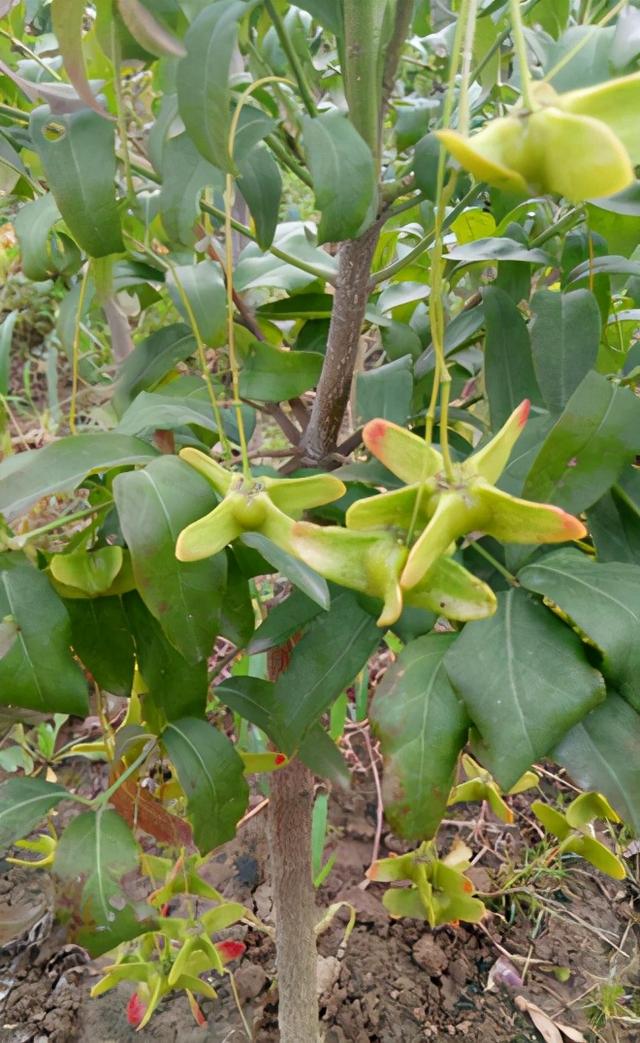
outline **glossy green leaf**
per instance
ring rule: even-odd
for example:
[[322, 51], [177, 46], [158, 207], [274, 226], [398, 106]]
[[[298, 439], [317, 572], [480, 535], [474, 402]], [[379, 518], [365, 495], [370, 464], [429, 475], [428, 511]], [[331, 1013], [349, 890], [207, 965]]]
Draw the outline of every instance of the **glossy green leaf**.
[[64, 437], [38, 450], [7, 459], [0, 464], [0, 511], [8, 519], [16, 518], [27, 511], [40, 499], [53, 493], [71, 492], [90, 474], [107, 471], [113, 468], [150, 462], [158, 453], [152, 446], [135, 438], [113, 433], [95, 433]]
[[[191, 321], [190, 310], [202, 340], [208, 347], [216, 347], [225, 343], [226, 333], [226, 291], [220, 265], [212, 261], [206, 260], [198, 264], [177, 266], [167, 274], [166, 284], [175, 305], [186, 320]], [[188, 311], [183, 299], [183, 292], [190, 306]]]
[[321, 608], [318, 603], [299, 590], [294, 589], [288, 597], [271, 608], [266, 617], [255, 632], [247, 651], [254, 655], [268, 650], [281, 644], [298, 631], [319, 614]]
[[60, 839], [56, 852], [54, 870], [57, 875], [77, 885], [78, 877], [85, 877], [82, 888], [81, 907], [84, 921], [101, 927], [113, 924], [122, 908], [122, 893], [120, 882], [123, 876], [137, 867], [139, 850], [130, 828], [115, 810], [101, 808], [97, 811], [87, 811], [77, 816], [65, 829]]
[[238, 648], [244, 648], [250, 640], [255, 628], [255, 615], [249, 587], [247, 580], [240, 570], [234, 553], [227, 548], [226, 554], [228, 564], [227, 581], [227, 586], [221, 609], [220, 620], [220, 633]]
[[640, 717], [627, 702], [611, 691], [605, 702], [569, 731], [553, 752], [554, 757], [581, 788], [601, 791], [625, 821], [636, 833], [640, 833], [640, 759], [637, 752], [640, 747]]
[[356, 406], [359, 422], [365, 422], [375, 418], [383, 418], [402, 425], [406, 423], [411, 413], [411, 403], [413, 391], [413, 376], [410, 356], [405, 356], [387, 364], [358, 373], [356, 384]]
[[450, 248], [445, 259], [459, 261], [466, 263], [475, 263], [481, 261], [515, 261], [540, 265], [550, 264], [552, 259], [545, 251], [537, 248], [530, 249], [522, 246], [519, 242], [505, 237], [493, 236]]
[[185, 715], [202, 716], [205, 710], [208, 689], [207, 664], [205, 660], [195, 663], [188, 662], [167, 639], [160, 625], [146, 607], [136, 592], [125, 596], [124, 605], [134, 639], [138, 666], [149, 695], [145, 697], [151, 704], [159, 721], [176, 719]]
[[277, 679], [275, 690], [278, 743], [287, 754], [294, 752], [312, 725], [356, 675], [378, 644], [380, 633], [372, 617], [360, 607], [354, 595], [344, 591], [332, 600], [330, 611], [312, 621], [305, 635], [294, 649], [288, 668]]
[[494, 287], [490, 287], [483, 293], [483, 299], [486, 333], [485, 358], [485, 382], [490, 407], [492, 426], [495, 430], [502, 426], [521, 402], [526, 398], [536, 403], [541, 399], [534, 371], [528, 331], [521, 313], [505, 291]]
[[69, 598], [64, 601], [71, 623], [71, 645], [81, 661], [103, 690], [122, 697], [129, 697], [132, 687], [134, 667], [134, 644], [122, 603], [118, 596], [85, 599]]
[[264, 342], [253, 342], [243, 359], [240, 377], [240, 392], [242, 397], [262, 401], [281, 401], [296, 397], [313, 387], [319, 378], [324, 358], [320, 353], [299, 351], [285, 351], [274, 347]]
[[274, 732], [273, 718], [275, 705], [273, 692], [274, 686], [272, 682], [251, 676], [232, 676], [216, 687], [215, 692], [216, 696], [227, 706], [247, 720], [256, 725], [269, 736]]
[[11, 619], [18, 628], [17, 637], [0, 661], [0, 704], [21, 706], [47, 713], [87, 714], [89, 710], [86, 680], [70, 652], [71, 629], [68, 615], [62, 602], [51, 586], [46, 576], [21, 557], [5, 554], [0, 556], [0, 619]]
[[4, 853], [15, 840], [28, 836], [49, 811], [69, 795], [63, 786], [47, 782], [42, 778], [23, 777], [19, 776], [0, 783], [0, 853]]
[[296, 6], [308, 12], [319, 22], [337, 36], [341, 36], [343, 32], [343, 17], [342, 0], [301, 0]]
[[222, 173], [202, 157], [191, 139], [185, 132], [170, 138], [166, 143], [162, 153], [162, 185], [159, 202], [163, 225], [170, 239], [192, 246], [197, 238], [194, 227], [200, 215], [199, 201], [205, 187], [214, 186], [220, 190], [223, 186]]
[[186, 717], [170, 723], [162, 734], [162, 741], [175, 768], [187, 799], [187, 814], [193, 828], [194, 840], [200, 852], [205, 854], [234, 836], [237, 823], [246, 809], [249, 792], [244, 776], [244, 767], [241, 759], [226, 736], [204, 720]]
[[591, 535], [596, 547], [599, 561], [633, 562], [640, 565], [640, 474], [635, 468], [628, 468], [622, 472], [617, 484], [590, 508], [587, 514]]
[[113, 485], [121, 528], [130, 551], [137, 588], [147, 607], [160, 623], [168, 639], [189, 662], [196, 662], [209, 657], [218, 628], [220, 609], [226, 582], [226, 558], [222, 554], [202, 561], [186, 563], [178, 561], [175, 555], [176, 539], [184, 527], [213, 509], [216, 499], [208, 483], [191, 467], [174, 456], [162, 456], [145, 468], [119, 475]]
[[268, 148], [263, 145], [257, 145], [239, 164], [239, 174], [237, 186], [249, 209], [255, 226], [256, 239], [260, 247], [265, 250], [271, 246], [277, 228], [282, 189], [282, 180], [279, 167]]
[[640, 401], [630, 390], [611, 383], [604, 377], [592, 371], [584, 379], [570, 398], [563, 412], [545, 440], [532, 465], [524, 485], [524, 498], [557, 504], [575, 515], [595, 503], [615, 481], [622, 468], [640, 449]]
[[596, 362], [601, 331], [601, 321], [597, 302], [593, 294], [586, 289], [563, 293], [540, 289], [531, 300], [532, 320], [530, 330], [534, 367], [538, 383], [547, 406], [552, 413], [561, 413], [572, 394]]
[[13, 338], [13, 333], [18, 315], [18, 311], [14, 310], [5, 315], [4, 319], [0, 323], [0, 394], [6, 396], [9, 392], [10, 360], [10, 356]]
[[103, 116], [107, 115], [104, 109], [95, 97], [88, 80], [82, 45], [83, 27], [85, 16], [86, 0], [51, 0], [51, 14], [52, 24], [67, 75], [79, 97], [87, 106]]
[[64, 220], [79, 245], [89, 256], [97, 258], [120, 252], [124, 249], [120, 228], [120, 219], [115, 192], [116, 156], [114, 125], [90, 109], [54, 116], [46, 105], [34, 110], [31, 115], [31, 134], [45, 171], [48, 183]]
[[604, 698], [604, 686], [600, 674], [590, 666], [579, 638], [563, 623], [519, 589], [498, 595], [498, 611], [489, 619], [468, 624], [444, 663], [454, 688], [463, 700], [479, 734], [476, 749], [478, 757], [498, 781], [503, 790], [508, 790], [535, 761], [549, 753], [565, 733]]
[[351, 776], [349, 768], [338, 746], [325, 729], [321, 723], [311, 727], [302, 742], [297, 755], [311, 770], [314, 774], [344, 788], [348, 788], [351, 781]]
[[321, 214], [318, 232], [318, 243], [337, 241], [354, 238], [362, 232], [373, 216], [372, 209], [375, 205], [376, 190], [374, 160], [369, 147], [349, 120], [337, 111], [330, 111], [314, 118], [303, 117], [303, 133], [307, 159], [313, 182], [317, 208]]
[[566, 548], [550, 554], [521, 570], [517, 577], [523, 586], [543, 595], [555, 603], [603, 654], [601, 669], [605, 678], [640, 712], [640, 643], [637, 638], [640, 625], [640, 567], [627, 563], [597, 563], [579, 551]]
[[118, 0], [118, 6], [120, 14], [127, 28], [136, 41], [147, 51], [156, 56], [183, 57], [186, 53], [183, 44], [138, 0]]
[[434, 835], [445, 812], [459, 753], [466, 740], [469, 724], [467, 714], [452, 688], [443, 663], [443, 657], [456, 641], [457, 634], [433, 634], [415, 640], [404, 648], [395, 662], [387, 671], [373, 698], [369, 715], [380, 744], [384, 762], [383, 795], [385, 814], [395, 834], [410, 840], [430, 838]]
[[118, 546], [106, 546], [89, 551], [83, 548], [69, 552], [54, 555], [50, 563], [51, 574], [56, 582], [66, 587], [70, 587], [91, 597], [107, 594], [123, 566], [123, 549]]
[[228, 146], [231, 120], [229, 77], [232, 58], [242, 17], [254, 8], [257, 0], [222, 0], [204, 7], [193, 21], [184, 40], [188, 54], [178, 64], [177, 81], [179, 111], [187, 132], [204, 158], [224, 171], [235, 172]]
[[180, 362], [185, 360], [196, 352], [196, 340], [188, 327], [180, 322], [158, 330], [137, 345], [132, 353], [126, 358], [119, 371], [118, 378], [114, 387], [113, 404], [118, 414], [122, 414], [140, 391], [152, 389], [156, 385]]
[[[60, 212], [52, 194], [48, 193], [22, 205], [15, 217], [14, 224], [20, 246], [22, 267], [25, 275], [33, 281], [41, 281], [60, 271], [64, 258], [59, 249], [54, 253], [51, 234], [54, 227], [61, 219]], [[79, 266], [80, 256], [74, 245]], [[66, 241], [71, 245], [71, 240]]]
[[0, 130], [0, 197], [6, 196], [11, 193], [22, 176], [28, 174], [18, 152]]
[[256, 550], [279, 572], [286, 577], [301, 591], [323, 609], [328, 609], [330, 602], [329, 590], [325, 579], [303, 561], [289, 554], [270, 540], [258, 533], [245, 533], [242, 539], [244, 544]]

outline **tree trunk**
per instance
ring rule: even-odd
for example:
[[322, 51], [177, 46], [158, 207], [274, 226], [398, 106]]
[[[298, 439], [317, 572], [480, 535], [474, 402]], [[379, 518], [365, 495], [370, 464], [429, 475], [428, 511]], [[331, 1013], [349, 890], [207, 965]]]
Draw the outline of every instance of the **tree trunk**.
[[[281, 1043], [319, 1043], [319, 1028], [317, 989], [317, 953], [315, 927], [318, 920], [312, 876], [311, 843], [311, 825], [314, 790], [314, 780], [311, 771], [297, 758], [285, 767], [271, 776], [268, 821], [270, 864], [276, 935], [276, 961], [279, 1001], [278, 1017]], [[294, 640], [268, 653], [268, 675], [274, 681], [287, 668]]]
[[335, 450], [349, 397], [363, 319], [367, 302], [371, 264], [381, 227], [377, 222], [358, 239], [345, 242], [340, 249], [338, 273], [325, 359], [310, 419], [302, 444], [305, 459], [311, 463], [319, 463]]

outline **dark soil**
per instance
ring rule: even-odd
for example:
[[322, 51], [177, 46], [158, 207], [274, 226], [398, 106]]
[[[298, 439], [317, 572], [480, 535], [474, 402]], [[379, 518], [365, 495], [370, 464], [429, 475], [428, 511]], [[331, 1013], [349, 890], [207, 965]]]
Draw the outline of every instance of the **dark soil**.
[[[621, 884], [607, 879], [577, 860], [560, 872], [527, 874], [511, 885], [509, 894], [490, 900], [491, 912], [482, 926], [445, 927], [434, 932], [418, 921], [391, 921], [382, 905], [382, 885], [363, 886], [376, 832], [377, 800], [370, 770], [355, 773], [353, 790], [332, 795], [328, 851], [337, 851], [336, 863], [318, 896], [319, 906], [342, 901], [355, 907], [358, 919], [345, 951], [341, 948], [349, 910], [345, 904], [319, 942], [320, 1011], [326, 1043], [382, 1043], [459, 1040], [468, 1043], [533, 1043], [543, 1038], [515, 1003], [517, 995], [533, 1002], [547, 1014], [583, 1033], [588, 1042], [638, 1043], [640, 1030], [636, 997], [640, 994], [634, 876]], [[0, 955], [0, 1038], [5, 1043], [62, 1043], [70, 1040], [95, 1043], [139, 1040], [236, 1042], [247, 1038], [227, 980], [220, 981], [218, 1001], [202, 1001], [207, 1027], [196, 1026], [183, 994], [166, 999], [145, 1030], [136, 1034], [126, 1021], [126, 1006], [134, 987], [126, 984], [93, 1001], [87, 995], [106, 959], [90, 964], [81, 949], [66, 945], [63, 930], [44, 924], [42, 939], [30, 921], [52, 887], [46, 874], [10, 869], [0, 885], [1, 922], [22, 923], [23, 946], [17, 957], [15, 945]], [[265, 816], [262, 812], [242, 827], [236, 839], [210, 861], [205, 876], [226, 895], [244, 903], [268, 923], [271, 909], [266, 862]], [[467, 821], [445, 827], [445, 843], [460, 835], [480, 857], [472, 872], [478, 891], [495, 891], [497, 875], [505, 865], [522, 868], [525, 848], [534, 842], [524, 799], [519, 799], [524, 835], [482, 815], [468, 822], [479, 807], [466, 808]], [[274, 953], [271, 941], [257, 930], [232, 930], [248, 947], [235, 972], [238, 994], [256, 1043], [277, 1040], [277, 991], [274, 981]], [[510, 979], [517, 971], [525, 984], [499, 985], [487, 992], [490, 973], [499, 957]], [[601, 1012], [608, 985], [617, 990], [618, 1006], [608, 1020]], [[383, 832], [381, 853], [403, 849], [394, 837]]]

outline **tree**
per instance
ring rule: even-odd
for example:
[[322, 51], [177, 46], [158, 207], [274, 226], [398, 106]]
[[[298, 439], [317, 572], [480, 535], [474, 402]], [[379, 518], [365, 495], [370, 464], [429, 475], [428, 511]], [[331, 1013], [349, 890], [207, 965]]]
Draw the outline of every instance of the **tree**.
[[[0, 58], [9, 85], [0, 112], [0, 153], [5, 191], [12, 194], [23, 275], [36, 283], [50, 279], [60, 296], [56, 332], [71, 372], [70, 409], [44, 447], [14, 454], [6, 373], [15, 315], [5, 318], [0, 337], [0, 375], [7, 456], [0, 468], [3, 528], [0, 701], [20, 709], [82, 716], [89, 712], [88, 688], [130, 698], [124, 723], [100, 740], [112, 783], [53, 843], [52, 863], [60, 875], [83, 874], [82, 919], [101, 926], [93, 952], [137, 939], [147, 1018], [169, 988], [197, 989], [204, 969], [224, 969], [225, 956], [209, 936], [243, 915], [233, 902], [216, 906], [196, 942], [188, 925], [150, 920], [114, 903], [121, 877], [140, 857], [128, 818], [135, 783], [160, 751], [168, 759], [201, 855], [230, 839], [248, 804], [247, 772], [270, 771], [270, 827], [282, 1040], [317, 1039], [315, 903], [309, 854], [314, 772], [339, 782], [346, 771], [322, 718], [391, 630], [404, 647], [373, 699], [370, 716], [385, 758], [385, 812], [395, 833], [421, 847], [371, 870], [378, 880], [409, 881], [384, 899], [393, 915], [421, 916], [432, 924], [483, 915], [463, 871], [440, 857], [434, 840], [468, 741], [482, 766], [466, 757], [467, 785], [497, 801], [543, 756], [558, 760], [581, 786], [605, 794], [561, 821], [540, 815], [563, 843], [618, 872], [580, 833], [596, 814], [640, 820], [640, 700], [634, 628], [640, 606], [640, 492], [634, 460], [640, 449], [635, 332], [638, 264], [630, 257], [640, 212], [634, 166], [640, 159], [634, 116], [640, 96], [635, 47], [637, 11], [608, 5], [600, 25], [586, 25], [580, 4], [458, 2], [449, 14], [421, 0], [212, 0], [53, 1], [9, 10]], [[5, 844], [24, 836], [59, 800], [81, 798], [37, 777], [3, 783], [0, 825]], [[218, 634], [231, 643], [233, 661], [268, 651], [268, 677], [242, 676], [213, 688], [208, 663]], [[211, 700], [249, 722], [263, 745], [258, 755], [206, 717]], [[184, 824], [147, 799], [142, 829], [179, 842]], [[259, 578], [277, 573], [290, 584], [256, 631], [253, 602], [269, 603]], [[162, 928], [176, 956], [168, 976], [154, 968], [144, 940]], [[35, 526], [35, 506], [53, 496], [55, 517]], [[279, 431], [275, 450], [259, 441], [268, 423]], [[121, 962], [104, 981], [107, 987], [133, 971]]]

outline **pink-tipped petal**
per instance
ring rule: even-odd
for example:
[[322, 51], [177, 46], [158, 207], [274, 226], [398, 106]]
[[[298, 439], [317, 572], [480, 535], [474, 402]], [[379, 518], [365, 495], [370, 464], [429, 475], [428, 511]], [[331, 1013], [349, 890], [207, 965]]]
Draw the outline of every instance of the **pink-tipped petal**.
[[442, 456], [418, 436], [394, 423], [383, 419], [375, 419], [367, 423], [363, 430], [363, 442], [376, 458], [405, 483], [410, 484], [424, 481], [442, 469]]
[[524, 400], [514, 411], [497, 434], [484, 446], [469, 457], [463, 465], [463, 473], [470, 477], [477, 476], [482, 478], [490, 484], [494, 484], [499, 478], [506, 466], [514, 446], [520, 436], [528, 418], [531, 404], [529, 400]]

